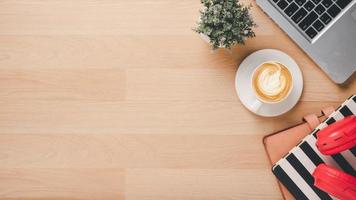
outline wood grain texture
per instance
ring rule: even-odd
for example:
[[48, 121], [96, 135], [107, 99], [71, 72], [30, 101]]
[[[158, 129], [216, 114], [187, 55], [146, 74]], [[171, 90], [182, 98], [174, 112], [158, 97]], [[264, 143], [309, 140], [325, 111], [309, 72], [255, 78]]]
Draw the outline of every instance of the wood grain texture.
[[[0, 199], [70, 200], [101, 199], [139, 200], [182, 199], [196, 200], [201, 199], [281, 199], [279, 192], [262, 147], [262, 136], [301, 122], [301, 117], [309, 113], [319, 113], [321, 108], [330, 105], [336, 106], [356, 90], [356, 83], [352, 80], [342, 86], [335, 85], [326, 76], [256, 5], [254, 1], [244, 0], [246, 4], [253, 3], [252, 13], [258, 25], [256, 29], [257, 38], [247, 41], [246, 46], [236, 46], [231, 51], [221, 50], [213, 51], [191, 29], [195, 26], [200, 6], [199, 1], [185, 0], [26, 0], [2, 0], [0, 6]], [[268, 119], [253, 115], [242, 106], [235, 93], [234, 80], [237, 67], [246, 56], [255, 51], [264, 48], [279, 49], [291, 55], [303, 70], [305, 88], [301, 100], [293, 110], [282, 116]]]

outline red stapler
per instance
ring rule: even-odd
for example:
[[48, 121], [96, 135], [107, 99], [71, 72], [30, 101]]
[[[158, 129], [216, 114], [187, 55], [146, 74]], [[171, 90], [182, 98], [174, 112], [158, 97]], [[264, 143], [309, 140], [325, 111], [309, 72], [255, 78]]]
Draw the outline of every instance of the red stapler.
[[[356, 116], [353, 115], [332, 124], [317, 133], [317, 140], [316, 145], [320, 152], [326, 155], [333, 155], [352, 148], [356, 146]], [[356, 178], [339, 170], [321, 163], [316, 169], [313, 174], [314, 180], [315, 180], [314, 185], [320, 189], [342, 200], [356, 200]]]

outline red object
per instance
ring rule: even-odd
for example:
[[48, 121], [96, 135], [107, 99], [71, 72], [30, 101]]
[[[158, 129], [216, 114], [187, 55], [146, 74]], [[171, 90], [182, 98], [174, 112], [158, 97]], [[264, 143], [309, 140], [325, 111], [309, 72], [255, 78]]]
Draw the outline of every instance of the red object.
[[325, 155], [333, 155], [351, 148], [356, 146], [356, 116], [352, 115], [340, 121], [336, 122], [321, 130], [317, 134], [317, 140], [316, 145], [320, 152]]
[[313, 174], [314, 179], [315, 179], [314, 185], [320, 189], [327, 192], [332, 195], [342, 200], [355, 200], [356, 198], [356, 178], [352, 176], [340, 171], [340, 170], [333, 168], [324, 164], [320, 164], [316, 169]]
[[[333, 155], [341, 152], [356, 146], [356, 116], [353, 115], [345, 118], [342, 120], [334, 123], [323, 129], [318, 132], [316, 145], [319, 150], [322, 154], [329, 155]], [[321, 163], [316, 169], [313, 174], [314, 180], [315, 180], [314, 185], [320, 189], [342, 200], [356, 200], [356, 178], [339, 170]]]

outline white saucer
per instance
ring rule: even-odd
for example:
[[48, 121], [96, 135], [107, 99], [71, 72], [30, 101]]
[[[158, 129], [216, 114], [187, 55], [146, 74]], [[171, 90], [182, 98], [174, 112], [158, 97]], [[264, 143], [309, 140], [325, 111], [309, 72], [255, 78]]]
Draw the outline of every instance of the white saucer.
[[[236, 75], [235, 86], [237, 94], [244, 106], [254, 113], [261, 116], [269, 117], [278, 116], [283, 114], [287, 112], [293, 108], [299, 100], [302, 93], [303, 87], [303, 79], [302, 74], [299, 67], [296, 63], [291, 57], [284, 53], [280, 51], [272, 49], [263, 49], [265, 50], [260, 50], [253, 53], [243, 60], [239, 67]], [[289, 96], [283, 101], [279, 103], [271, 104], [267, 104], [263, 103], [261, 107], [257, 111], [253, 111], [251, 107], [253, 102], [255, 102], [256, 98], [251, 85], [251, 77], [254, 69], [264, 62], [268, 61], [276, 61], [282, 64], [288, 68], [291, 73], [293, 77], [293, 88]]]

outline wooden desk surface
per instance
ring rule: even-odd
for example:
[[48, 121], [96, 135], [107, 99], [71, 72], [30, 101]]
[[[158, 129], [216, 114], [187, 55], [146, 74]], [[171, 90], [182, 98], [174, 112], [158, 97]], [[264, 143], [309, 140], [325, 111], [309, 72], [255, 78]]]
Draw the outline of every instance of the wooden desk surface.
[[[303, 115], [319, 111], [323, 106], [339, 104], [356, 90], [355, 80], [342, 88], [332, 83], [325, 75], [252, 1], [254, 18], [259, 26], [256, 30], [257, 38], [248, 41], [246, 46], [235, 47], [231, 52], [223, 50], [213, 51], [192, 30], [198, 17], [199, 1], [187, 0], [22, 0], [2, 0], [0, 4], [0, 199], [45, 199], [49, 200], [68, 199], [124, 199], [128, 200], [189, 199], [219, 200], [226, 199], [277, 199], [281, 198], [264, 153], [261, 140], [264, 135], [300, 122]], [[305, 86], [301, 101], [290, 113], [277, 118], [263, 118], [255, 116], [245, 109], [239, 101], [234, 91], [234, 79], [237, 66], [248, 54], [263, 48], [278, 48], [293, 57], [303, 70]]]

